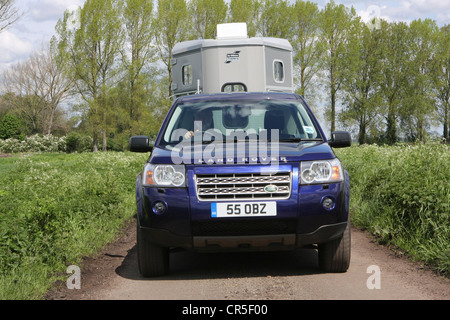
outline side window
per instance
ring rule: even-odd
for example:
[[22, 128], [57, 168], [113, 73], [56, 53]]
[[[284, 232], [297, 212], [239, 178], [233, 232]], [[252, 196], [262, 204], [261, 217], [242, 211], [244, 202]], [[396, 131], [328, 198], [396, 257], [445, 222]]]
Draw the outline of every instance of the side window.
[[274, 80], [277, 82], [284, 82], [284, 65], [282, 61], [280, 60], [274, 60], [273, 66], [274, 76]]
[[182, 81], [183, 85], [191, 85], [192, 83], [192, 66], [190, 65], [184, 65], [182, 68]]
[[241, 83], [227, 83], [222, 86], [222, 92], [247, 92], [247, 88], [245, 84]]

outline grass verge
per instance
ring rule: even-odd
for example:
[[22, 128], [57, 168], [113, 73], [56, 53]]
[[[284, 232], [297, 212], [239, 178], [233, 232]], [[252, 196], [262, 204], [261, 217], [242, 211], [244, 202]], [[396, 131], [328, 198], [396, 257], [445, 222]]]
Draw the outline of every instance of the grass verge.
[[357, 226], [368, 230], [377, 237], [380, 242], [386, 244], [392, 244], [405, 251], [416, 260], [423, 262], [445, 275], [450, 276], [450, 171], [449, 167], [450, 159], [450, 151], [448, 145], [436, 144], [386, 146], [366, 145], [337, 150], [337, 154], [350, 175], [351, 183], [351, 194], [350, 207], [352, 222]]
[[83, 257], [93, 254], [115, 237], [125, 221], [131, 218], [135, 212], [135, 179], [148, 155], [108, 152], [102, 153], [61, 154], [56, 153], [23, 155], [0, 159], [0, 299], [6, 300], [21, 299], [41, 299], [58, 275], [64, 274], [68, 265], [81, 263]]

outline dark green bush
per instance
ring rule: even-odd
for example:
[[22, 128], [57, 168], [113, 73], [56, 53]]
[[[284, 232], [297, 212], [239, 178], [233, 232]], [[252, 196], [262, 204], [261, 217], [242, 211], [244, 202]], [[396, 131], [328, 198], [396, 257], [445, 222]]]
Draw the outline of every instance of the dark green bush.
[[75, 132], [70, 132], [66, 137], [66, 150], [68, 153], [79, 152], [84, 152], [91, 151], [92, 149], [92, 138], [88, 136]]
[[21, 124], [22, 126], [20, 119], [16, 116], [11, 114], [7, 114], [1, 119], [0, 124], [0, 138], [2, 139], [17, 138], [24, 138], [24, 135], [21, 130]]

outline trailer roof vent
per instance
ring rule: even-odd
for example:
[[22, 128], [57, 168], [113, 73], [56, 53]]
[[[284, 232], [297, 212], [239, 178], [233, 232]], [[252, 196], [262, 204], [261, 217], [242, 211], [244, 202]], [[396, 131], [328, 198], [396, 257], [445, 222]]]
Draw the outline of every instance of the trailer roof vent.
[[248, 38], [247, 29], [247, 24], [245, 23], [228, 23], [224, 24], [218, 24], [217, 27], [217, 40], [238, 39], [243, 39]]

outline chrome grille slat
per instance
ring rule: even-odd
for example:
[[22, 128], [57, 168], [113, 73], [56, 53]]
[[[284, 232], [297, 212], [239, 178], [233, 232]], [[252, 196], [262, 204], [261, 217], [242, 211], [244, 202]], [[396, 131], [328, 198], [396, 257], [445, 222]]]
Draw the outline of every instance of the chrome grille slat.
[[[203, 175], [196, 175], [195, 178], [197, 196], [199, 200], [218, 200], [223, 201], [236, 199], [241, 200], [252, 200], [256, 199], [260, 200], [269, 199], [286, 199], [290, 197], [291, 191], [291, 172], [279, 172], [271, 174], [252, 173], [244, 174], [225, 174]], [[269, 185], [273, 185], [277, 186], [278, 190], [274, 192], [267, 192], [264, 187]]]
[[231, 183], [255, 183], [264, 184], [278, 182], [283, 182], [290, 183], [290, 176], [283, 176], [267, 177], [263, 177], [241, 177], [231, 178], [227, 177], [223, 178], [197, 178], [197, 183], [202, 185], [207, 184], [216, 185], [214, 184]]

